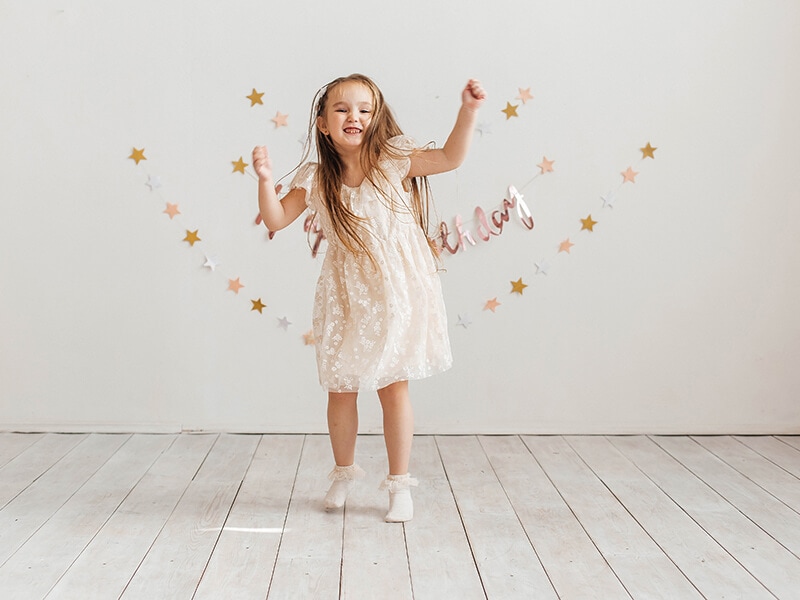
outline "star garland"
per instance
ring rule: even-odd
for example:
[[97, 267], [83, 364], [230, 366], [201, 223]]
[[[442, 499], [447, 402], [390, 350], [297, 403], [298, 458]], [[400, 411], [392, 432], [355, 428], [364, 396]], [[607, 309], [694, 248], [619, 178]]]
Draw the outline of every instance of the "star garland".
[[[592, 233], [599, 222], [590, 215], [579, 219], [581, 226], [575, 233], [561, 241], [553, 255], [544, 257], [534, 262], [535, 275], [546, 275], [560, 254], [570, 254], [576, 243], [571, 241], [583, 232]], [[600, 196], [603, 208], [613, 209], [619, 189], [627, 183], [635, 183], [639, 172], [629, 166], [620, 173], [622, 180], [615, 188]], [[162, 212], [172, 220], [182, 214], [177, 203], [164, 202], [160, 191], [163, 186], [160, 177], [146, 173], [145, 185], [156, 194], [166, 207]], [[536, 175], [519, 189], [524, 189], [538, 177], [555, 171], [554, 166], [555, 161], [543, 156], [542, 161], [536, 165], [540, 170]], [[233, 168], [232, 173], [246, 174], [257, 180], [257, 176], [250, 169], [241, 155], [237, 160], [231, 162]], [[216, 255], [205, 254], [201, 267], [215, 273], [221, 262]], [[192, 249], [195, 244], [203, 242], [198, 229], [185, 229], [185, 237], [181, 240], [187, 242]], [[234, 278], [227, 278], [227, 290], [238, 296], [244, 285], [238, 276]], [[510, 281], [511, 288], [510, 294], [522, 295], [529, 284], [523, 282], [523, 277]], [[147, 161], [144, 148], [133, 148], [129, 157], [138, 167], [142, 161]], [[250, 100], [250, 107], [263, 104], [264, 92], [259, 92], [253, 87], [251, 94], [244, 97]], [[521, 105], [508, 102], [502, 111], [506, 116], [506, 121], [519, 116], [517, 110]], [[276, 116], [271, 119], [275, 128], [288, 127], [288, 115], [277, 111]], [[640, 150], [643, 162], [646, 158], [655, 159], [656, 148], [649, 141]], [[482, 312], [488, 311], [494, 314], [502, 304], [495, 296], [484, 303]], [[257, 312], [261, 315], [268, 306], [259, 298], [250, 300], [250, 312]], [[534, 98], [529, 89], [518, 88], [519, 93], [516, 98], [523, 106]], [[459, 313], [456, 325], [466, 329], [473, 324], [469, 313]], [[277, 327], [287, 331], [292, 324], [286, 316], [277, 317]], [[300, 336], [304, 345], [313, 345], [317, 342], [310, 330]], [[476, 128], [480, 134], [490, 133], [490, 124], [482, 123]], [[468, 231], [463, 236], [474, 246], [475, 241]], [[458, 225], [474, 223], [475, 219], [462, 223], [460, 217], [456, 217]], [[523, 197], [510, 185], [520, 201]], [[255, 219], [255, 225], [260, 225], [260, 216]], [[496, 210], [492, 215], [493, 222], [498, 226], [495, 220]], [[524, 212], [517, 206], [521, 219]], [[479, 206], [475, 213], [484, 214]], [[273, 238], [274, 232], [270, 232], [269, 238]], [[488, 234], [483, 239], [488, 242]], [[502, 232], [502, 220], [499, 226]], [[280, 192], [280, 185], [275, 191]]]
[[[571, 239], [577, 239], [577, 235], [585, 231], [591, 234], [600, 221], [593, 219], [591, 212], [587, 217], [578, 219], [581, 225], [577, 232], [567, 237], [558, 244], [558, 248], [553, 255], [543, 257], [533, 263], [536, 275], [547, 275], [556, 259], [561, 254], [571, 254], [571, 250], [576, 244]], [[613, 208], [614, 202], [621, 187], [627, 183], [635, 183], [635, 178], [640, 174], [631, 165], [624, 170], [620, 172], [622, 179], [615, 188], [600, 196], [602, 203], [602, 208]], [[655, 159], [656, 148], [648, 141], [646, 145], [639, 149], [642, 154], [641, 160], [643, 161], [648, 158]], [[511, 280], [512, 289], [510, 293], [522, 295], [528, 284], [524, 284], [521, 277], [515, 281]], [[495, 296], [484, 304], [484, 310], [490, 310], [493, 314], [500, 304]], [[549, 161], [545, 158], [539, 165], [542, 174], [552, 170], [553, 161]], [[465, 324], [459, 321], [458, 325], [462, 325], [466, 329], [471, 322]]]

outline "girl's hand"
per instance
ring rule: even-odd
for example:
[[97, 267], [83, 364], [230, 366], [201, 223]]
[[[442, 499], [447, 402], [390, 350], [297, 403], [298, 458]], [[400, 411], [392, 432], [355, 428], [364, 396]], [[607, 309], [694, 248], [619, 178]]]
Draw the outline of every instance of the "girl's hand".
[[252, 153], [253, 167], [260, 180], [272, 181], [272, 165], [266, 146], [256, 146]]
[[462, 104], [469, 109], [476, 110], [482, 105], [486, 97], [486, 93], [478, 79], [470, 79], [467, 84], [462, 93]]

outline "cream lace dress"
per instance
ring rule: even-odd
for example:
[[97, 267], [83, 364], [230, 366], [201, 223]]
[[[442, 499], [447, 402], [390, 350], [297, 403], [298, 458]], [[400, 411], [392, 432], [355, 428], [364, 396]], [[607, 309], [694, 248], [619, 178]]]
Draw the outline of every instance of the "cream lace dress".
[[313, 313], [313, 326], [320, 383], [327, 391], [340, 392], [376, 390], [398, 381], [424, 378], [448, 369], [452, 364], [445, 309], [436, 264], [423, 234], [409, 210], [410, 200], [402, 185], [410, 167], [408, 155], [415, 146], [408, 137], [400, 136], [390, 141], [406, 155], [402, 160], [388, 161], [383, 165], [389, 180], [385, 190], [391, 199], [391, 204], [366, 180], [357, 188], [343, 186], [342, 198], [355, 214], [367, 218], [365, 225], [371, 233], [363, 238], [378, 263], [377, 269], [366, 256], [348, 251], [337, 238], [315, 184], [316, 162], [302, 165], [290, 187], [306, 189], [306, 204], [316, 212], [328, 244], [316, 289]]

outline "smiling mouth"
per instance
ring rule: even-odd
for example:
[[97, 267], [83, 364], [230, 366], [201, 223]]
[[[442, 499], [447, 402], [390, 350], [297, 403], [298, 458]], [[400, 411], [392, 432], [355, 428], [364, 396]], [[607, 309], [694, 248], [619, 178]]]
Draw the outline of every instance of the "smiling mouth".
[[344, 132], [348, 134], [357, 134], [362, 132], [362, 130], [358, 128], [346, 128], [345, 127]]

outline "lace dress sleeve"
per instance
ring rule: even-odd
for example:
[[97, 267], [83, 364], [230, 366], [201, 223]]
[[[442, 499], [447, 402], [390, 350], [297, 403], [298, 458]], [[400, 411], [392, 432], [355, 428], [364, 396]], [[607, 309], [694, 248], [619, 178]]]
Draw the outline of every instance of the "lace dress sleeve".
[[290, 185], [290, 189], [303, 188], [306, 192], [305, 201], [307, 206], [314, 208], [312, 203], [313, 199], [312, 191], [314, 187], [314, 178], [316, 173], [317, 163], [305, 163], [299, 168]]
[[411, 153], [418, 147], [411, 137], [403, 135], [399, 135], [389, 139], [388, 143], [401, 155], [401, 158], [393, 161], [393, 166], [402, 180], [407, 176], [410, 169], [411, 162], [410, 157]]

